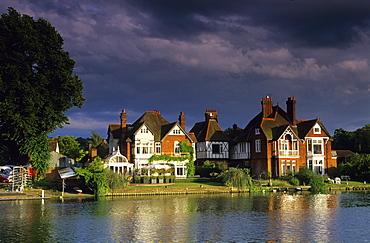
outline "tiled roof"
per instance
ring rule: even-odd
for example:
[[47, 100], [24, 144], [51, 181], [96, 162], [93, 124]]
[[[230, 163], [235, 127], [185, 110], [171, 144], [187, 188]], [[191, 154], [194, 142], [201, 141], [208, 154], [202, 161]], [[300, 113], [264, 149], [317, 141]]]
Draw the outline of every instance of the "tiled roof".
[[261, 112], [252, 119], [245, 128], [242, 133], [237, 136], [233, 141], [235, 143], [246, 141], [250, 141], [252, 133], [254, 132], [253, 129], [259, 126], [268, 140], [278, 140], [285, 130], [289, 127], [300, 139], [304, 139], [304, 138], [317, 122], [320, 125], [325, 133], [330, 136], [328, 132], [320, 120], [315, 119], [311, 120], [297, 120], [296, 126], [292, 125], [287, 113], [287, 112], [278, 106], [274, 106], [272, 114], [265, 118], [262, 117], [263, 113]]
[[347, 157], [351, 155], [356, 154], [350, 150], [335, 150], [337, 154], [338, 157]]
[[331, 137], [330, 134], [323, 124], [321, 120], [315, 119], [311, 120], [298, 120], [298, 124], [297, 124], [299, 136], [300, 138], [304, 138], [311, 130], [316, 123], [318, 123], [322, 129], [326, 134], [329, 137]]
[[229, 139], [226, 135], [222, 130], [218, 123], [215, 119], [209, 119], [209, 120], [202, 122], [200, 122], [196, 123], [190, 131], [194, 133], [196, 137], [198, 142], [203, 141], [228, 141]]
[[133, 127], [132, 132], [130, 135], [134, 134], [141, 125], [144, 124], [154, 133], [154, 137], [155, 141], [160, 141], [161, 139], [161, 134], [162, 126], [165, 125], [169, 124], [169, 122], [163, 118], [159, 112], [153, 111], [147, 111], [137, 120], [133, 123]]
[[171, 123], [161, 126], [161, 137], [159, 138], [163, 139], [169, 132], [175, 125], [176, 127], [177, 122], [172, 122], [174, 123]]
[[121, 129], [121, 125], [119, 124], [109, 124], [108, 131], [108, 137], [111, 132], [112, 134], [114, 139], [119, 139], [120, 137]]

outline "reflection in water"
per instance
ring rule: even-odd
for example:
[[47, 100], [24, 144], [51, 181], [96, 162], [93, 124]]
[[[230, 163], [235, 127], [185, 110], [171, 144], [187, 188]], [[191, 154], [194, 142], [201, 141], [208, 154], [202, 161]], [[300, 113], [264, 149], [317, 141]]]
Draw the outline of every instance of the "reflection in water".
[[70, 200], [66, 199], [62, 201], [55, 199], [42, 201], [6, 201], [0, 202], [0, 236], [0, 242], [125, 242], [169, 241], [192, 242], [197, 241], [226, 242], [259, 242], [263, 241], [274, 242], [341, 242], [362, 241], [366, 239], [368, 233], [365, 214], [369, 212], [369, 195], [365, 193], [321, 194], [314, 195], [306, 194], [296, 194], [292, 195], [272, 193], [270, 194], [231, 194], [156, 196], [126, 197], [103, 198], [96, 201], [89, 199]]

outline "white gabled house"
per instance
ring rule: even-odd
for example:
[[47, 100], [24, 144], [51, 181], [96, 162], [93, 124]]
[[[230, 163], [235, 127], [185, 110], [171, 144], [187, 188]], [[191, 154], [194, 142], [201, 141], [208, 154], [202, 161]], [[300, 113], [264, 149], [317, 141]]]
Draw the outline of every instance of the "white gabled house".
[[[132, 164], [134, 169], [140, 169], [148, 167], [150, 164], [148, 160], [154, 155], [168, 155], [174, 157], [181, 157], [179, 142], [184, 142], [194, 147], [194, 136], [185, 132], [185, 116], [183, 112], [180, 113], [179, 122], [170, 123], [162, 117], [160, 111], [146, 111], [141, 117], [131, 124], [127, 124], [126, 121], [127, 115], [124, 109], [121, 114], [121, 124], [110, 124], [108, 130], [109, 153], [112, 155], [119, 150], [120, 154], [126, 158], [128, 163]], [[171, 165], [174, 169], [175, 174], [177, 178], [186, 177], [186, 163], [189, 161], [164, 161], [157, 160], [153, 161], [153, 165]], [[132, 168], [125, 166], [129, 169]]]

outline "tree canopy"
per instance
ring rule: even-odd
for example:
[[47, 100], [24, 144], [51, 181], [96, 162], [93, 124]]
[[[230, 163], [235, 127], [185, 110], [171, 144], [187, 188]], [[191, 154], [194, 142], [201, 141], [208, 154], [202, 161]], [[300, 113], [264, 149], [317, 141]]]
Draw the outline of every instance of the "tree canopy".
[[80, 148], [80, 145], [76, 138], [72, 136], [66, 135], [68, 136], [58, 136], [52, 139], [58, 141], [59, 145], [60, 153], [67, 156], [68, 157], [74, 159], [78, 161], [88, 153], [88, 152]]
[[359, 153], [370, 153], [370, 124], [368, 124], [363, 127], [358, 129], [355, 131], [347, 131], [341, 128], [335, 130], [333, 138], [333, 149], [341, 150], [342, 149], [346, 149]]
[[102, 136], [98, 133], [95, 131], [91, 131], [91, 135], [89, 139], [88, 138], [88, 143], [91, 144], [93, 148], [97, 148], [104, 140]]
[[[8, 13], [2, 14], [0, 20], [0, 132], [1, 136], [0, 145], [0, 163], [9, 163], [18, 164], [30, 162], [36, 164], [41, 171], [47, 168], [47, 150], [49, 141], [47, 134], [69, 122], [65, 112], [75, 106], [81, 108], [85, 99], [82, 97], [83, 83], [73, 71], [75, 63], [70, 57], [68, 52], [63, 50], [63, 39], [56, 29], [47, 21], [42, 18], [35, 20], [27, 15], [22, 15], [12, 8], [8, 8]], [[46, 156], [40, 156], [41, 152]]]

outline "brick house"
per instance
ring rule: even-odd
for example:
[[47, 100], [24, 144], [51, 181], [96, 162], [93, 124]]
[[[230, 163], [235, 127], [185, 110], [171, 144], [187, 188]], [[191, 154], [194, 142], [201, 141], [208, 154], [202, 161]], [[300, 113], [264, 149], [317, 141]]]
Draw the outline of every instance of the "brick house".
[[330, 137], [330, 135], [320, 119], [305, 120], [296, 118], [296, 101], [294, 97], [289, 97], [287, 101], [287, 112], [278, 106], [274, 106], [271, 97], [264, 97], [261, 103], [262, 107], [262, 111], [250, 121], [243, 131], [239, 132], [237, 136], [232, 139], [230, 147], [230, 159], [233, 164], [238, 164], [251, 169], [251, 173], [255, 176], [259, 176], [269, 172], [273, 177], [278, 177], [289, 171], [298, 171], [300, 167], [304, 166], [308, 167], [317, 174], [331, 174], [331, 170], [337, 166], [336, 157], [332, 155], [332, 151]]
[[[149, 165], [148, 159], [154, 155], [168, 155], [173, 157], [177, 157], [181, 156], [179, 142], [185, 142], [194, 147], [193, 134], [188, 134], [185, 130], [185, 116], [183, 112], [180, 112], [179, 121], [177, 122], [170, 123], [162, 117], [160, 111], [147, 111], [132, 124], [127, 124], [127, 115], [125, 110], [122, 110], [120, 117], [121, 121], [120, 124], [110, 124], [108, 128], [108, 134], [109, 156], [119, 154], [121, 160], [132, 165], [136, 169], [140, 169]], [[156, 161], [152, 164], [168, 164], [174, 167], [176, 177], [186, 177], [186, 164], [188, 161], [179, 162], [181, 161]]]

